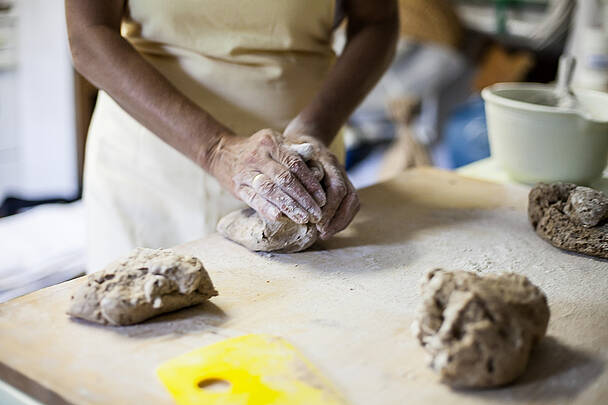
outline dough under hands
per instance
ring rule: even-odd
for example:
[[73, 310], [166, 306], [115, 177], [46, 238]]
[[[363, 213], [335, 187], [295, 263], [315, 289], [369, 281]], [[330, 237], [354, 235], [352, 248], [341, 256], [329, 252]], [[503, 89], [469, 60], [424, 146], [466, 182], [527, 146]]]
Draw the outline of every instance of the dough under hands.
[[311, 246], [318, 239], [318, 232], [314, 224], [298, 224], [283, 216], [276, 222], [266, 222], [252, 207], [235, 211], [225, 216], [218, 222], [217, 229], [220, 234], [229, 239], [244, 246], [253, 251], [290, 253], [304, 250]]
[[204, 302], [218, 294], [200, 260], [194, 257], [179, 255], [170, 250], [137, 248], [127, 257], [111, 264], [103, 270], [89, 275], [85, 284], [78, 289], [71, 298], [71, 305], [67, 313], [72, 316], [102, 324], [119, 325], [128, 325], [138, 323], [157, 315]]
[[555, 246], [567, 250], [608, 259], [608, 197], [599, 191], [589, 188], [567, 183], [541, 184], [534, 187], [529, 194], [528, 216], [531, 223], [538, 235], [547, 240]]
[[[225, 237], [253, 251], [288, 253], [298, 252], [306, 249], [313, 245], [318, 238], [318, 232], [315, 224], [310, 223], [304, 224], [298, 224], [283, 216], [276, 222], [266, 222], [252, 207], [232, 212], [220, 219], [217, 226], [218, 232]], [[313, 145], [306, 143], [289, 145], [289, 148], [300, 155], [307, 164], [316, 178], [320, 181], [324, 178], [324, 171], [322, 166], [313, 156], [314, 150]]]
[[447, 271], [438, 269], [429, 273], [423, 281], [422, 288], [423, 301], [412, 329], [421, 344], [431, 356], [431, 367], [440, 374], [442, 382], [455, 387], [492, 387], [507, 384], [522, 374], [527, 365], [531, 349], [545, 334], [550, 314], [545, 295], [525, 277], [512, 273], [482, 276], [466, 271]]

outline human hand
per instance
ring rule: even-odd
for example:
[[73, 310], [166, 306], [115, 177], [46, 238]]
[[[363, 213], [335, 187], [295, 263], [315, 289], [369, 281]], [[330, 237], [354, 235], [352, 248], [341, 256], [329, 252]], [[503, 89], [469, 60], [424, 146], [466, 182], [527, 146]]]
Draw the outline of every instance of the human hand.
[[248, 137], [229, 135], [223, 136], [214, 148], [209, 169], [222, 185], [254, 209], [268, 221], [277, 221], [282, 213], [298, 224], [317, 223], [323, 218], [322, 206], [326, 205], [326, 194], [311, 170], [297, 152], [288, 148], [281, 134], [271, 129], [263, 129]]
[[321, 239], [328, 239], [335, 234], [346, 228], [360, 209], [360, 202], [356, 190], [348, 178], [344, 168], [340, 163], [335, 155], [320, 141], [312, 136], [290, 133], [285, 138], [286, 144], [308, 144], [312, 145], [312, 152], [305, 159], [320, 163], [325, 175], [322, 181], [327, 198], [326, 204], [322, 206], [322, 215], [321, 219], [317, 224]]

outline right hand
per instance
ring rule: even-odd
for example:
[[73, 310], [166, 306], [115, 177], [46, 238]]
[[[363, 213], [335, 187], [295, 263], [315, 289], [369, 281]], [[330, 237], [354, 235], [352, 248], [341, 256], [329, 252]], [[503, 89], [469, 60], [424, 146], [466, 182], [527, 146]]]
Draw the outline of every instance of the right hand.
[[282, 213], [298, 224], [317, 223], [322, 219], [322, 210], [327, 198], [321, 185], [303, 159], [295, 152], [287, 148], [280, 133], [270, 129], [263, 129], [248, 137], [230, 135], [222, 137], [213, 152], [209, 169], [222, 185], [254, 209], [268, 221], [277, 221]]

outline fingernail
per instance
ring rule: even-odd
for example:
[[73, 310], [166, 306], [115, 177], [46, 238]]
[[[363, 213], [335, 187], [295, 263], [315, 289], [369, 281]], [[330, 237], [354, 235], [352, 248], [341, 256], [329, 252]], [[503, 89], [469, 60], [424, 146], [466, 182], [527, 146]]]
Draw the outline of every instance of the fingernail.
[[310, 213], [310, 222], [316, 224], [320, 222], [322, 218], [322, 211], [319, 209], [312, 209]]

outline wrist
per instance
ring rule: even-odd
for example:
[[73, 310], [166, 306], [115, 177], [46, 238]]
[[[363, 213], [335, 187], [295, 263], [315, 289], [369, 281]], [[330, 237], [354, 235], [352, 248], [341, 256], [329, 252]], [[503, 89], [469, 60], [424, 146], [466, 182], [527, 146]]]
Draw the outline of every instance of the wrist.
[[218, 166], [221, 166], [221, 161], [224, 154], [225, 154], [228, 147], [232, 142], [236, 135], [227, 131], [225, 132], [218, 132], [208, 138], [200, 147], [197, 156], [196, 163], [205, 170], [214, 176], [217, 177]]
[[307, 142], [312, 138], [313, 138], [327, 145], [327, 141], [331, 142], [331, 138], [326, 136], [326, 132], [315, 122], [306, 120], [299, 116], [290, 122], [284, 131], [284, 137], [296, 143]]

